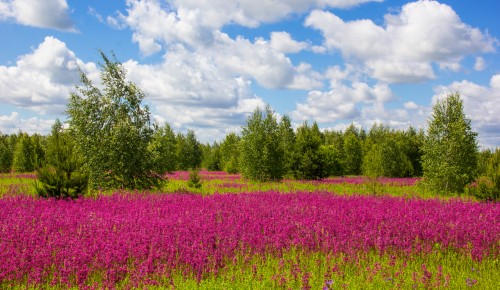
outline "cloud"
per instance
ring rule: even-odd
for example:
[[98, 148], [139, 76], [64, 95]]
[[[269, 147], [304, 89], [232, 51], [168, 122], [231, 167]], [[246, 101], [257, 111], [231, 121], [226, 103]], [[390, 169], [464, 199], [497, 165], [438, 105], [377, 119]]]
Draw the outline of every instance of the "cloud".
[[475, 63], [474, 66], [474, 70], [479, 71], [483, 71], [486, 67], [486, 63], [483, 57], [476, 57]]
[[491, 77], [489, 86], [480, 85], [466, 80], [454, 82], [449, 85], [435, 87], [435, 94], [433, 97], [433, 103], [436, 103], [438, 99], [444, 98], [451, 93], [459, 92], [464, 102], [464, 113], [471, 119], [473, 129], [479, 132], [479, 139], [482, 146], [487, 147], [500, 146], [500, 116], [497, 112], [500, 112], [500, 103], [497, 101], [500, 100], [500, 75], [498, 74]]
[[48, 134], [55, 120], [47, 119], [41, 119], [36, 117], [24, 118], [20, 117], [19, 112], [12, 112], [11, 115], [0, 115], [0, 132], [6, 134], [14, 134], [20, 131], [32, 134], [36, 133], [41, 134]]
[[20, 107], [28, 108], [42, 114], [52, 113], [59, 114], [63, 112], [69, 92], [79, 82], [78, 67], [88, 74], [91, 79], [95, 79], [98, 73], [95, 64], [91, 63], [85, 63], [78, 59], [73, 52], [66, 47], [65, 43], [53, 37], [48, 36], [32, 53], [20, 56], [15, 66], [0, 66], [0, 102], [7, 103]]
[[[178, 130], [195, 129], [201, 140], [211, 140], [222, 137], [230, 131], [238, 131], [248, 115], [257, 107], [265, 107], [265, 102], [251, 92], [251, 81], [246, 77], [222, 73], [212, 62], [212, 56], [189, 51], [180, 44], [166, 54], [162, 63], [151, 65], [143, 64], [130, 60], [123, 63], [127, 71], [127, 78], [137, 84], [146, 94], [145, 102], [153, 105], [153, 112], [158, 120], [171, 122]], [[44, 41], [29, 54], [20, 56], [14, 66], [0, 66], [0, 102], [31, 110], [41, 114], [59, 115], [65, 110], [67, 98], [75, 84], [79, 84], [78, 67], [80, 67], [95, 84], [99, 85], [99, 71], [94, 63], [84, 63], [61, 41], [53, 37], [46, 37]], [[17, 131], [20, 127], [24, 131], [31, 130], [41, 132], [50, 126], [53, 120], [45, 122], [38, 118], [21, 118], [17, 112], [9, 116], [1, 116], [2, 123], [1, 132]], [[40, 127], [34, 126], [40, 121]]]
[[179, 130], [194, 129], [202, 140], [210, 140], [216, 138], [221, 138], [230, 131], [237, 131], [244, 122], [247, 116], [256, 108], [265, 106], [264, 100], [253, 94], [251, 90], [251, 83], [246, 77], [229, 74], [223, 74], [212, 62], [210, 55], [190, 52], [184, 47], [179, 45], [165, 55], [162, 63], [154, 65], [141, 64], [135, 61], [130, 60], [124, 63], [128, 73], [127, 78], [137, 84], [147, 95], [146, 101], [153, 105], [155, 117], [161, 123], [167, 121]]
[[244, 124], [246, 119], [257, 107], [264, 108], [266, 103], [256, 95], [250, 98], [241, 98], [237, 99], [234, 105], [229, 107], [218, 107], [214, 108], [198, 106], [193, 106], [177, 105], [165, 103], [161, 104], [155, 106], [158, 112], [154, 117], [158, 120], [172, 124], [176, 131], [185, 131], [188, 129], [193, 129], [199, 139], [204, 142], [208, 141], [221, 140], [229, 133], [234, 132], [239, 132]]
[[[144, 48], [143, 53], [149, 55], [159, 51], [159, 47], [166, 49], [170, 44], [180, 43], [193, 47], [208, 44], [212, 41], [213, 33], [220, 30], [224, 25], [233, 24], [254, 28], [264, 23], [272, 23], [278, 21], [291, 14], [305, 12], [314, 7], [347, 8], [368, 2], [379, 2], [383, 0], [329, 0], [283, 1], [266, 0], [262, 1], [244, 0], [239, 1], [225, 0], [204, 1], [200, 0], [175, 0], [166, 5], [157, 0], [126, 0], [126, 12], [118, 11], [115, 17], [108, 16], [107, 23], [115, 27], [129, 26], [135, 33], [134, 40], [139, 46]], [[314, 50], [322, 50], [319, 46]], [[283, 35], [276, 35], [276, 37], [283, 37]]]
[[[248, 6], [253, 8], [254, 2], [244, 1], [237, 6], [234, 1], [212, 1], [208, 4], [204, 2], [194, 1], [175, 1], [169, 6], [162, 5], [159, 1], [148, 0], [144, 1], [135, 1], [129, 0], [125, 15], [120, 13], [118, 18], [132, 29], [133, 33], [132, 40], [137, 43], [143, 55], [152, 55], [165, 49], [167, 57], [182, 47], [186, 54], [185, 59], [196, 58], [200, 55], [206, 56], [208, 63], [218, 70], [218, 73], [228, 78], [243, 77], [251, 79], [266, 88], [316, 89], [322, 86], [321, 81], [315, 78], [319, 75], [314, 73], [310, 67], [305, 72], [304, 67], [295, 67], [285, 53], [290, 52], [297, 52], [308, 47], [307, 43], [293, 40], [287, 32], [272, 32], [270, 42], [259, 37], [253, 41], [240, 36], [233, 39], [223, 32], [219, 30], [221, 26], [234, 20], [236, 11], [247, 13], [254, 13], [244, 9]], [[271, 1], [260, 3], [264, 6], [269, 5], [292, 5], [287, 2], [275, 2]], [[262, 18], [255, 18], [258, 23]], [[214, 8], [221, 7], [221, 11]]]
[[[294, 0], [290, 1], [284, 0], [265, 0], [261, 1], [245, 0], [236, 1], [230, 0], [215, 0], [211, 1], [197, 0], [174, 0], [169, 7], [164, 7], [173, 10], [177, 10], [179, 15], [179, 19], [184, 20], [181, 14], [187, 11], [192, 12], [197, 11], [199, 18], [198, 23], [203, 26], [218, 29], [227, 24], [233, 23], [244, 26], [251, 27], [256, 27], [263, 23], [270, 23], [278, 21], [291, 14], [298, 13], [302, 13], [314, 7], [329, 8], [349, 8], [363, 3], [372, 2], [380, 2], [384, 0]], [[128, 4], [133, 5], [137, 2], [149, 2], [147, 1], [128, 0]]]
[[0, 21], [13, 21], [17, 23], [29, 26], [54, 29], [64, 31], [73, 32], [77, 31], [69, 15], [67, 0], [46, 0], [42, 1], [36, 0], [12, 0], [10, 1], [2, 1], [0, 4]]
[[281, 32], [272, 32], [271, 35], [270, 46], [277, 51], [284, 53], [296, 53], [307, 48], [308, 44], [305, 42], [298, 42], [292, 39], [289, 33], [283, 31]]
[[355, 81], [348, 85], [341, 82], [335, 83], [331, 90], [326, 92], [316, 91], [312, 91], [308, 94], [305, 102], [297, 104], [296, 110], [292, 112], [292, 118], [300, 120], [308, 120], [313, 119], [319, 123], [330, 123], [342, 120], [349, 119], [353, 120], [361, 116], [360, 104], [365, 104], [376, 103], [381, 104], [395, 98], [393, 93], [387, 84], [383, 83], [378, 83], [372, 86], [362, 82]]
[[325, 39], [324, 45], [331, 51], [339, 50], [348, 63], [356, 64], [360, 69], [376, 79], [390, 83], [411, 82], [418, 82], [436, 78], [432, 64], [437, 63], [444, 69], [458, 70], [463, 57], [470, 54], [484, 53], [494, 51], [498, 41], [477, 29], [463, 23], [451, 7], [437, 2], [424, 0], [405, 4], [398, 14], [386, 14], [384, 26], [376, 25], [372, 20], [357, 20], [345, 22], [337, 16], [328, 11], [316, 10], [312, 11], [305, 21], [305, 25], [321, 31]]

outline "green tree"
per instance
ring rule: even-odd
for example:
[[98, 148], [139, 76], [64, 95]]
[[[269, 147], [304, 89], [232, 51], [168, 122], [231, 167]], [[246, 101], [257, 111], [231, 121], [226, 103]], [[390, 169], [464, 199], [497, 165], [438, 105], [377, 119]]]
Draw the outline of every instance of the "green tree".
[[362, 140], [360, 135], [360, 131], [352, 123], [344, 133], [343, 140], [344, 142], [343, 147], [343, 151], [344, 155], [343, 160], [345, 174], [350, 175], [357, 175], [361, 174], [361, 170], [363, 158], [362, 144]]
[[370, 177], [377, 177], [381, 176], [392, 177], [408, 177], [413, 175], [413, 167], [407, 154], [406, 153], [406, 137], [403, 132], [394, 130], [379, 124], [375, 124], [369, 132], [364, 144], [363, 170], [363, 174]]
[[425, 139], [425, 135], [423, 130], [421, 128], [418, 132], [411, 126], [409, 129], [403, 132], [403, 144], [404, 150], [412, 166], [413, 172], [413, 176], [423, 176], [422, 165], [422, 157], [423, 153], [422, 149]]
[[19, 140], [16, 145], [13, 157], [13, 162], [12, 167], [13, 171], [18, 172], [33, 172], [35, 168], [35, 153], [33, 144], [32, 140], [28, 134], [24, 133], [20, 133]]
[[242, 136], [240, 146], [240, 168], [243, 176], [248, 179], [261, 181], [280, 180], [283, 178], [283, 161], [284, 153], [280, 143], [278, 122], [270, 106], [266, 106], [265, 115], [258, 107], [251, 116], [247, 119], [247, 123], [242, 129]]
[[233, 132], [226, 135], [226, 136], [220, 146], [221, 162], [221, 166], [222, 170], [228, 173], [236, 173], [240, 170], [239, 166], [239, 162], [240, 150], [239, 152], [240, 137]]
[[10, 141], [10, 136], [6, 135], [0, 134], [0, 172], [4, 173], [6, 172], [10, 172], [12, 167], [13, 155], [14, 151]]
[[45, 160], [46, 142], [46, 137], [38, 134], [34, 134], [29, 138], [31, 138], [33, 146], [34, 155], [35, 165], [41, 163]]
[[464, 186], [472, 181], [476, 176], [478, 148], [476, 139], [477, 133], [471, 130], [471, 121], [465, 115], [463, 111], [463, 103], [458, 92], [438, 101], [433, 108], [433, 113], [430, 120], [426, 139], [423, 148], [422, 164], [423, 168], [423, 176], [426, 183], [432, 188], [439, 191], [452, 192], [463, 192]]
[[212, 144], [213, 145], [207, 144], [203, 147], [203, 159], [202, 163], [203, 167], [210, 171], [221, 171], [222, 169], [222, 159], [220, 145], [217, 141]]
[[293, 170], [295, 178], [308, 180], [319, 179], [327, 177], [328, 173], [326, 169], [325, 161], [320, 152], [320, 148], [323, 143], [323, 137], [316, 122], [311, 127], [306, 122], [297, 129], [294, 152], [295, 154], [295, 160]]
[[396, 139], [396, 134], [392, 132], [392, 136], [390, 135], [381, 142], [373, 144], [367, 151], [364, 156], [363, 163], [363, 174], [372, 177], [377, 177], [381, 176], [390, 177], [408, 177], [413, 175], [413, 167], [408, 157], [401, 146]]
[[322, 145], [319, 149], [319, 153], [324, 164], [325, 177], [330, 176], [343, 176], [344, 172], [342, 160], [342, 154], [336, 146], [332, 145]]
[[153, 129], [151, 125], [149, 107], [140, 105], [145, 95], [135, 84], [126, 80], [126, 72], [122, 64], [116, 60], [115, 55], [111, 60], [100, 50], [104, 63], [100, 64], [101, 68], [100, 76], [103, 89], [93, 85], [90, 79], [81, 71], [80, 75], [83, 86], [77, 86], [77, 91], [70, 94], [67, 111], [69, 125], [72, 134], [75, 139], [84, 158], [86, 167], [89, 173], [89, 185], [94, 188], [148, 188], [159, 186], [161, 180], [155, 169], [154, 161], [147, 147], [153, 136]]
[[485, 149], [487, 150], [483, 150], [478, 153], [478, 159], [477, 172], [478, 176], [483, 176], [487, 174], [487, 172], [490, 160], [493, 156], [494, 154], [491, 149]]
[[283, 168], [285, 176], [293, 175], [294, 154], [295, 140], [295, 134], [291, 124], [291, 119], [286, 115], [284, 115], [281, 120], [279, 124], [279, 132], [280, 142], [282, 149], [284, 153]]
[[330, 161], [327, 161], [329, 170], [329, 176], [342, 176], [345, 174], [344, 151], [344, 137], [342, 131], [334, 131], [324, 130], [325, 143], [322, 150], [323, 154], [326, 154], [325, 158]]
[[177, 148], [178, 170], [187, 170], [199, 168], [201, 166], [202, 158], [202, 150], [201, 145], [197, 139], [195, 134], [193, 130], [189, 130], [185, 137], [182, 133], [177, 135]]
[[[37, 169], [38, 180], [35, 184], [35, 188], [38, 195], [43, 197], [66, 198], [76, 198], [83, 195], [86, 190], [88, 182], [88, 174], [83, 169], [83, 159], [76, 152], [76, 145], [73, 139], [63, 130], [61, 121], [57, 120], [52, 127], [52, 131], [47, 140], [46, 158]], [[42, 183], [39, 186], [38, 182]]]
[[177, 164], [176, 145], [176, 137], [174, 131], [168, 123], [165, 123], [165, 125], [161, 127], [156, 128], [151, 141], [148, 145], [148, 150], [151, 152], [154, 164], [157, 171], [162, 173], [169, 172], [173, 172], [176, 168]]

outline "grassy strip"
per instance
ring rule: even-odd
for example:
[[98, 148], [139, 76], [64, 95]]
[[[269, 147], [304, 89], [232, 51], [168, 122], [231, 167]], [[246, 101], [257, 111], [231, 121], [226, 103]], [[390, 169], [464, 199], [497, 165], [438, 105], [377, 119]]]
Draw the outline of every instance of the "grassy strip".
[[33, 186], [36, 179], [31, 176], [27, 174], [23, 174], [19, 175], [15, 174], [12, 174], [0, 174], [0, 198], [5, 196], [26, 195], [35, 195], [35, 191]]
[[463, 200], [475, 200], [470, 196], [445, 193], [438, 195], [422, 186], [416, 185], [408, 186], [404, 185], [386, 184], [378, 183], [374, 185], [368, 180], [364, 183], [358, 184], [344, 183], [340, 184], [328, 183], [323, 183], [311, 181], [305, 181], [287, 180], [280, 182], [254, 182], [241, 179], [231, 181], [215, 180], [203, 180], [201, 189], [188, 188], [186, 180], [169, 180], [160, 192], [170, 193], [187, 192], [204, 195], [211, 195], [215, 193], [238, 193], [262, 191], [277, 191], [285, 193], [303, 191], [324, 191], [333, 192], [340, 195], [385, 195], [397, 197], [402, 197], [428, 199], [432, 199], [439, 198], [447, 200], [451, 198], [459, 198]]
[[[165, 183], [164, 187], [156, 191], [159, 193], [191, 193], [203, 195], [212, 195], [216, 193], [238, 193], [262, 191], [277, 191], [285, 193], [289, 192], [306, 191], [323, 191], [334, 192], [341, 195], [351, 195], [355, 194], [372, 195], [387, 195], [397, 197], [420, 198], [425, 199], [440, 198], [446, 200], [452, 198], [474, 201], [474, 198], [469, 196], [446, 193], [437, 194], [419, 185], [410, 185], [386, 184], [379, 182], [374, 182], [368, 179], [363, 179], [363, 183], [324, 183], [316, 181], [285, 180], [281, 182], [254, 182], [246, 180], [242, 178], [235, 178], [225, 179], [223, 174], [220, 178], [216, 178], [202, 179], [202, 187], [198, 189], [188, 187], [186, 180], [170, 179]], [[33, 184], [35, 180], [34, 174], [0, 174], [0, 199], [4, 196], [21, 195], [35, 195]], [[108, 195], [117, 191], [115, 190], [90, 190], [85, 196], [92, 197], [96, 197], [102, 195]]]

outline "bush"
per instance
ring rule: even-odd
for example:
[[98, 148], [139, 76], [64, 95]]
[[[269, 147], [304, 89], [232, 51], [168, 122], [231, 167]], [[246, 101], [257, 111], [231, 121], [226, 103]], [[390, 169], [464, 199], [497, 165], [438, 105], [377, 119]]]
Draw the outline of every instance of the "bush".
[[87, 188], [88, 180], [88, 175], [83, 169], [83, 160], [77, 155], [74, 142], [66, 132], [63, 132], [62, 125], [58, 119], [52, 128], [52, 133], [48, 139], [46, 160], [37, 170], [38, 180], [35, 184], [35, 189], [38, 195], [42, 197], [67, 198], [77, 198], [84, 194]]
[[500, 200], [500, 194], [499, 185], [494, 183], [491, 179], [485, 176], [477, 178], [471, 185], [466, 186], [465, 191], [466, 193], [475, 197], [478, 199], [485, 201], [496, 201]]
[[490, 154], [485, 163], [485, 167], [484, 171], [485, 175], [475, 180], [475, 182], [467, 186], [465, 190], [469, 194], [481, 200], [488, 201], [496, 201], [500, 200], [500, 149], [496, 149], [495, 152]]
[[38, 195], [45, 198], [51, 197], [61, 199], [69, 198], [74, 199], [84, 195], [87, 188], [88, 180], [88, 175], [81, 171], [77, 171], [70, 163], [66, 163], [66, 166], [59, 166], [47, 165], [37, 169], [38, 180], [41, 184], [35, 183], [35, 189]]
[[190, 171], [188, 179], [188, 187], [198, 189], [202, 187], [201, 178], [199, 174], [199, 170], [198, 169], [197, 169], [190, 170]]

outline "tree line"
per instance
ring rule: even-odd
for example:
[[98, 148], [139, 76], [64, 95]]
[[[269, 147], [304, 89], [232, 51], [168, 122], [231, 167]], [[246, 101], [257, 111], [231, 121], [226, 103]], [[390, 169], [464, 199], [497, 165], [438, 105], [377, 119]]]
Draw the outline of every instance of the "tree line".
[[367, 131], [352, 124], [342, 131], [330, 130], [320, 130], [316, 122], [310, 124], [306, 121], [294, 130], [289, 117], [284, 115], [279, 122], [271, 107], [264, 110], [257, 109], [248, 119], [240, 135], [233, 133], [226, 136], [223, 140], [204, 145], [203, 167], [216, 171], [220, 170], [233, 173], [239, 172], [249, 179], [260, 180], [279, 180], [283, 178], [309, 179], [319, 179], [331, 176], [358, 175], [370, 175], [392, 177], [407, 177], [422, 176], [421, 158], [423, 153], [422, 148], [425, 138], [424, 130], [417, 130], [411, 127], [406, 130], [395, 130], [381, 124], [377, 124]]
[[[176, 133], [168, 123], [161, 125], [152, 122], [149, 107], [141, 105], [145, 95], [135, 84], [126, 80], [126, 70], [113, 54], [112, 59], [100, 51], [103, 61], [101, 68], [101, 86], [97, 86], [81, 71], [80, 84], [70, 93], [66, 113], [66, 124], [56, 121], [49, 136], [21, 134], [0, 135], [0, 171], [30, 172], [36, 170], [42, 185], [36, 187], [40, 194], [64, 197], [75, 197], [84, 192], [88, 186], [92, 188], [116, 188], [139, 189], [160, 187], [163, 181], [163, 173], [204, 167], [209, 170], [237, 173], [248, 179], [260, 181], [278, 181], [284, 178], [313, 180], [331, 176], [358, 175], [396, 177], [409, 177], [422, 176], [429, 186], [438, 190], [460, 192], [478, 176], [486, 176], [485, 185], [495, 182], [499, 151], [478, 151], [477, 136], [463, 112], [463, 104], [458, 92], [436, 103], [426, 132], [411, 127], [405, 130], [396, 130], [377, 123], [368, 130], [351, 125], [344, 130], [320, 130], [316, 122], [305, 122], [294, 129], [288, 116], [278, 117], [268, 105], [265, 109], [256, 109], [247, 119], [239, 134], [231, 133], [221, 140], [208, 144], [201, 144], [191, 129], [186, 134]], [[480, 187], [470, 187], [471, 192]]]

